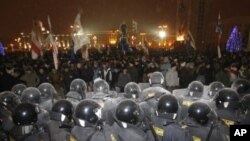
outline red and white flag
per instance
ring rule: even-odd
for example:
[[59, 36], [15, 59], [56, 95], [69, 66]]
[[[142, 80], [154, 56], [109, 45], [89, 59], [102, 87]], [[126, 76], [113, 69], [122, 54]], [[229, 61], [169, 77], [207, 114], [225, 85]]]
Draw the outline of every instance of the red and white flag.
[[42, 44], [39, 40], [38, 41], [36, 37], [37, 37], [36, 33], [33, 31], [32, 30], [31, 37], [31, 53], [32, 59], [36, 60], [41, 54], [41, 48]]
[[42, 49], [41, 51], [42, 43], [42, 30], [43, 26], [41, 21], [37, 20], [35, 20], [33, 24], [33, 27], [31, 35], [31, 55], [33, 60], [34, 58], [34, 60], [38, 58], [41, 54], [42, 56]]
[[48, 23], [50, 31], [49, 38], [50, 43], [52, 46], [52, 52], [54, 64], [55, 69], [57, 70], [58, 68], [58, 62], [59, 64], [58, 57], [58, 49], [56, 41], [53, 39], [52, 31], [52, 27], [51, 22], [49, 16], [48, 17]]

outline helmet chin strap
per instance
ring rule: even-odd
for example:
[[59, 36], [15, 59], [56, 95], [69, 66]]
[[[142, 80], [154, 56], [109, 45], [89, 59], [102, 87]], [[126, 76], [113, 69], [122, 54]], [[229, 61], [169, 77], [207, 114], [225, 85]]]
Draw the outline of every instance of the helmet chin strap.
[[127, 123], [123, 122], [121, 122], [121, 126], [122, 124], [123, 128], [127, 128], [128, 124], [127, 126]]
[[22, 131], [22, 133], [23, 135], [31, 133], [31, 132], [33, 128], [33, 126], [31, 125], [26, 125], [28, 126], [23, 126], [21, 127]]

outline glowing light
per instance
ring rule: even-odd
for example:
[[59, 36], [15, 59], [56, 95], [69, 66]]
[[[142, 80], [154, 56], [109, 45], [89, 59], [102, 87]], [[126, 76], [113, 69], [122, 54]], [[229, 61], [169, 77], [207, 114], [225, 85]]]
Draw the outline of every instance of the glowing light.
[[162, 30], [160, 32], [159, 30], [158, 36], [162, 39], [164, 39], [166, 36], [166, 32]]
[[93, 40], [96, 41], [97, 39], [97, 37], [95, 36], [93, 36]]
[[109, 43], [112, 45], [116, 44], [117, 40], [115, 39], [111, 39], [110, 38]]
[[140, 33], [141, 36], [145, 36], [147, 34], [145, 33]]
[[184, 41], [185, 39], [184, 40], [184, 35], [180, 35], [176, 37], [176, 40], [179, 41]]
[[148, 45], [151, 46], [152, 44], [152, 42], [148, 42]]

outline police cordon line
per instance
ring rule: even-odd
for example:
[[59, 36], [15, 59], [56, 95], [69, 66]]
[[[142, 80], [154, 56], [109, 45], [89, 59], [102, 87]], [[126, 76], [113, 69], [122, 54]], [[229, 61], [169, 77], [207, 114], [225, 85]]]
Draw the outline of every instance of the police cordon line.
[[110, 90], [109, 85], [105, 80], [99, 78], [94, 81], [93, 88], [93, 92], [88, 92], [86, 83], [81, 79], [76, 79], [71, 82], [70, 86], [70, 90], [66, 95], [65, 99], [58, 99], [56, 89], [49, 83], [41, 83], [38, 88], [32, 87], [27, 87], [21, 83], [14, 86], [11, 91], [5, 91], [0, 93], [0, 140], [3, 141], [99, 141], [199, 141], [230, 141], [230, 134], [243, 136], [249, 134], [246, 128], [236, 128], [233, 133], [230, 130], [230, 126], [240, 126], [249, 125], [250, 121], [250, 81], [243, 79], [239, 79], [235, 80], [230, 88], [225, 87], [221, 82], [213, 82], [208, 86], [204, 86], [200, 81], [194, 81], [189, 84], [188, 88], [184, 89], [176, 89], [171, 92], [164, 88], [164, 78], [162, 74], [158, 72], [154, 72], [149, 79], [149, 86], [142, 89], [137, 83], [129, 82], [124, 88], [124, 93], [120, 93]]

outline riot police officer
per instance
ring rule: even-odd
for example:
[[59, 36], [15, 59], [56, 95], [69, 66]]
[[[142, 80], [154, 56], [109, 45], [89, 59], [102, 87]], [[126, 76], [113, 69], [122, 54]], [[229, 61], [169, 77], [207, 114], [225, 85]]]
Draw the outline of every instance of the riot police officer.
[[220, 82], [216, 81], [214, 82], [212, 82], [209, 86], [208, 94], [207, 95], [211, 98], [209, 99], [214, 99], [217, 95], [220, 90], [224, 88], [225, 88], [224, 84]]
[[53, 85], [52, 85], [49, 83], [43, 83], [39, 85], [38, 88], [41, 93], [41, 95], [40, 106], [44, 109], [48, 111], [51, 111], [52, 106], [56, 100], [54, 99], [56, 94], [57, 94], [56, 90]]
[[219, 91], [217, 97], [215, 98], [216, 108], [215, 110], [218, 116], [220, 126], [222, 133], [229, 137], [229, 129], [230, 125], [234, 125], [239, 123], [240, 113], [239, 109], [240, 107], [240, 98], [237, 92], [234, 90], [230, 88], [224, 88]]
[[187, 89], [183, 94], [179, 94], [175, 95], [178, 99], [181, 107], [180, 112], [180, 116], [178, 118], [179, 121], [183, 120], [186, 116], [187, 118], [188, 110], [189, 106], [194, 102], [196, 102], [200, 100], [203, 96], [204, 91], [204, 87], [202, 83], [198, 81], [194, 81], [190, 83]]
[[21, 102], [23, 103], [28, 102], [26, 103], [31, 103], [35, 105], [38, 112], [38, 121], [37, 123], [41, 125], [42, 125], [49, 120], [49, 115], [48, 111], [47, 111], [40, 107], [40, 103], [41, 97], [40, 99], [41, 94], [39, 90], [37, 88], [31, 87], [29, 87], [25, 89], [22, 93], [21, 98]]
[[110, 98], [106, 99], [104, 104], [103, 111], [103, 118], [107, 124], [112, 125], [114, 122], [113, 115], [115, 111], [116, 107], [119, 103], [125, 99], [132, 99], [137, 102], [139, 102], [139, 99], [138, 99], [141, 92], [140, 88], [137, 83], [132, 82], [130, 82], [126, 84], [124, 90], [126, 92], [121, 94], [123, 95], [116, 97], [118, 98]]
[[129, 98], [138, 99], [140, 94], [141, 94], [141, 90], [139, 86], [139, 85], [134, 82], [130, 82], [126, 84], [124, 88], [124, 92], [123, 96], [126, 98], [127, 98], [131, 99]]
[[225, 139], [221, 133], [220, 129], [216, 123], [216, 116], [215, 114], [207, 104], [200, 102], [196, 102], [192, 104], [191, 104], [189, 108], [188, 109], [188, 115], [187, 117], [183, 122], [184, 125], [183, 128], [188, 131], [194, 141], [198, 140], [215, 141], [221, 141], [225, 140]]
[[21, 103], [16, 107], [15, 111], [12, 116], [14, 123], [15, 123], [15, 127], [12, 129], [11, 136], [14, 140], [23, 141], [31, 141], [38, 140], [49, 141], [48, 134], [42, 130], [38, 124], [37, 125], [38, 117], [37, 110], [36, 106], [30, 103]]
[[13, 92], [9, 91], [5, 91], [1, 93], [0, 94], [0, 103], [4, 105], [9, 111], [13, 113], [16, 106], [21, 103], [21, 102], [17, 95], [16, 96]]
[[231, 86], [231, 88], [238, 92], [239, 96], [242, 97], [245, 95], [250, 93], [250, 81], [249, 81], [245, 79], [236, 79]]
[[78, 104], [81, 100], [83, 100], [82, 96], [77, 92], [73, 91], [71, 91], [67, 93], [66, 96], [66, 100], [70, 101], [72, 104], [74, 108], [75, 109]]
[[241, 99], [241, 109], [242, 111], [241, 110], [242, 114], [240, 120], [240, 124], [250, 124], [250, 94], [246, 95]]
[[73, 106], [69, 101], [65, 100], [58, 100], [53, 106], [50, 115], [50, 120], [46, 123], [45, 130], [47, 132], [48, 132], [50, 140], [55, 141], [70, 140], [70, 132], [72, 125]]
[[125, 100], [121, 102], [120, 102], [117, 107], [115, 112], [114, 117], [116, 121], [113, 125], [112, 127], [116, 133], [120, 138], [121, 141], [128, 141], [126, 140], [135, 141], [145, 141], [149, 138], [145, 132], [138, 127], [141, 122], [142, 118], [141, 117], [143, 114], [139, 106], [134, 101], [130, 100]]
[[157, 108], [157, 103], [159, 99], [162, 95], [171, 94], [170, 92], [160, 87], [151, 87], [144, 89], [142, 93], [143, 97], [143, 101], [139, 104], [142, 109], [143, 109], [145, 116], [149, 117], [153, 117], [155, 114], [155, 112]]
[[72, 129], [71, 134], [71, 138], [73, 138], [80, 141], [88, 141], [92, 136], [98, 129], [99, 128], [97, 127], [102, 125], [98, 125], [98, 122], [101, 118], [101, 106], [96, 102], [95, 101], [86, 99], [86, 100], [81, 101], [77, 106], [74, 113], [74, 120], [76, 124], [76, 126]]
[[203, 99], [205, 103], [206, 103], [211, 107], [209, 108], [215, 109], [215, 103], [214, 99], [218, 94], [218, 93], [221, 89], [225, 88], [224, 84], [220, 82], [216, 81], [214, 82], [213, 82], [209, 85], [207, 94], [208, 95], [204, 94], [202, 99]]
[[171, 95], [164, 95], [160, 97], [157, 108], [156, 115], [156, 116], [152, 118], [153, 125], [154, 129], [154, 131], [158, 139], [158, 140], [165, 141], [191, 141], [192, 139], [190, 135], [183, 129], [181, 127], [176, 121], [179, 107], [178, 102], [175, 96]]
[[163, 87], [164, 82], [164, 78], [161, 72], [155, 72], [151, 74], [149, 79], [150, 87], [143, 90], [140, 97], [139, 97], [142, 102], [141, 101], [140, 105], [144, 111], [145, 115], [149, 117], [150, 117], [154, 116], [157, 106], [157, 101], [159, 100], [160, 96], [167, 94], [171, 94], [168, 90], [164, 89], [164, 85]]
[[74, 91], [79, 93], [82, 97], [82, 99], [85, 99], [86, 98], [87, 86], [85, 81], [81, 79], [75, 79], [71, 82], [70, 87], [70, 91]]
[[26, 85], [22, 84], [17, 84], [13, 86], [11, 90], [11, 91], [20, 97], [21, 97], [21, 95], [23, 91], [23, 90], [27, 88]]
[[164, 88], [163, 83], [164, 85], [164, 77], [162, 73], [160, 72], [154, 72], [150, 75], [149, 82], [150, 86], [153, 87], [151, 86], [155, 87], [155, 86]]
[[7, 141], [9, 140], [9, 136], [8, 136], [11, 130], [14, 126], [14, 125], [13, 121], [11, 117], [11, 113], [6, 107], [4, 104], [0, 103], [0, 112], [1, 110], [0, 115], [0, 140], [3, 141]]
[[100, 99], [98, 98], [103, 98], [109, 96], [110, 87], [108, 83], [106, 83], [108, 82], [102, 79], [98, 78], [94, 81], [93, 88], [94, 95], [91, 97], [95, 99], [95, 98]]

